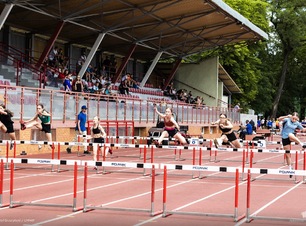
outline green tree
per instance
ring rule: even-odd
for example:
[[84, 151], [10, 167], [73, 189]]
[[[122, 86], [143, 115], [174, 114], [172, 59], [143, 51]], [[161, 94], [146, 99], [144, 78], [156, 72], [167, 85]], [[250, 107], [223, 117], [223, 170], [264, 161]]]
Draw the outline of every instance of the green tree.
[[[258, 94], [260, 93], [267, 96], [267, 92], [272, 91], [268, 88], [267, 91], [258, 85], [263, 79], [261, 78], [264, 76], [260, 70], [262, 63], [258, 53], [264, 51], [266, 46], [265, 42], [257, 41], [259, 42], [245, 42], [232, 45], [221, 46], [217, 49], [204, 52], [198, 55], [193, 56], [189, 59], [196, 62], [212, 56], [219, 56], [222, 65], [234, 80], [243, 92], [243, 94], [233, 95], [233, 103], [240, 102], [243, 109], [251, 108], [251, 106], [257, 99]], [[267, 16], [267, 9], [268, 5], [265, 1], [257, 0], [226, 0], [225, 2], [230, 6], [263, 30], [268, 32], [269, 26]], [[258, 108], [263, 106], [258, 104]], [[271, 82], [268, 78], [267, 82]], [[269, 96], [271, 96], [269, 92]]]
[[[305, 43], [306, 31], [306, 2], [303, 0], [293, 0], [289, 1], [283, 0], [274, 0], [270, 1], [271, 6], [271, 22], [277, 38], [280, 41], [279, 46], [279, 51], [282, 57], [278, 88], [275, 95], [272, 108], [271, 117], [276, 117], [282, 96], [287, 105], [287, 111], [297, 110], [297, 106], [301, 101], [299, 93], [304, 89], [303, 84], [298, 82], [301, 78], [305, 77], [297, 69], [301, 67], [305, 67], [299, 58], [300, 54], [298, 53]], [[286, 95], [282, 94], [286, 93]]]

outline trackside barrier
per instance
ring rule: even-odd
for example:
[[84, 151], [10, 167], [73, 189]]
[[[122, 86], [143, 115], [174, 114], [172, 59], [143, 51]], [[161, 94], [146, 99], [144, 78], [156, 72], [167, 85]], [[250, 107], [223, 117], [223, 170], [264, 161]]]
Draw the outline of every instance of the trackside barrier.
[[[238, 221], [245, 217], [245, 215], [239, 216], [238, 215], [238, 205], [239, 197], [238, 199], [239, 189], [239, 169], [232, 167], [228, 167], [206, 166], [199, 166], [185, 165], [178, 167], [177, 165], [169, 164], [161, 164], [161, 168], [165, 169], [164, 170], [163, 189], [163, 217], [167, 217], [167, 216], [175, 214], [188, 215], [207, 216], [212, 217], [226, 217], [233, 218], [236, 223]], [[221, 213], [211, 213], [197, 212], [175, 211], [171, 211], [167, 210], [166, 206], [167, 204], [167, 170], [169, 169], [184, 170], [199, 170], [204, 171], [225, 172], [231, 172], [235, 173], [234, 206], [233, 210], [233, 214]]]
[[[254, 168], [252, 169], [247, 169], [247, 196], [246, 217], [246, 222], [250, 222], [256, 219], [265, 220], [273, 220], [293, 222], [306, 222], [306, 218], [293, 218], [285, 217], [265, 216], [259, 216], [258, 213], [251, 214], [250, 212], [251, 204], [251, 181], [252, 181], [251, 177], [251, 173], [262, 174], [287, 175], [286, 176], [290, 174], [299, 175], [304, 177], [306, 176], [306, 172], [303, 170], [291, 170], [293, 171], [278, 169], [264, 169]], [[301, 202], [305, 202], [302, 198]], [[303, 182], [300, 182], [297, 186]]]
[[21, 206], [36, 206], [55, 207], [59, 207], [72, 208], [72, 211], [78, 211], [82, 210], [82, 208], [78, 208], [76, 207], [77, 189], [77, 176], [78, 166], [76, 161], [74, 164], [74, 169], [73, 189], [73, 195], [72, 204], [60, 204], [48, 203], [44, 203], [26, 202], [13, 201], [14, 187], [14, 161], [12, 158], [10, 168], [11, 166], [10, 173], [10, 203], [9, 207], [12, 208], [18, 207]]
[[[151, 204], [150, 209], [140, 208], [134, 208], [114, 207], [106, 207], [106, 205], [103, 206], [103, 204], [98, 206], [88, 205], [87, 204], [87, 198], [88, 188], [87, 190], [88, 184], [88, 178], [87, 173], [88, 171], [87, 162], [85, 162], [84, 171], [84, 191], [83, 208], [83, 212], [87, 212], [93, 210], [113, 210], [122, 211], [143, 212], [149, 212], [150, 216], [154, 216], [158, 215], [162, 213], [162, 211], [160, 211], [154, 212], [154, 208], [155, 190], [155, 164], [132, 164], [127, 167], [129, 167], [133, 166], [139, 168], [148, 168], [152, 170], [151, 183]], [[159, 167], [159, 165], [156, 166]]]

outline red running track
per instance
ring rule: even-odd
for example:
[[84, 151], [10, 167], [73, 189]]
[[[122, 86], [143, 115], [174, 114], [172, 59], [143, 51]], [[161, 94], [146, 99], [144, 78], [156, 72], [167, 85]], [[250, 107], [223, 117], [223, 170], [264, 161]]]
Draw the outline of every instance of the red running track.
[[[86, 203], [90, 205], [117, 208], [121, 208], [122, 210], [107, 210], [97, 209], [87, 212], [79, 211], [73, 212], [70, 207], [30, 206], [26, 205], [13, 208], [5, 207], [0, 208], [0, 219], [1, 225], [76, 225], [158, 225], [218, 225], [305, 225], [305, 222], [297, 222], [289, 219], [306, 219], [306, 184], [300, 182], [303, 178], [299, 176], [291, 179], [286, 175], [274, 175], [252, 174], [250, 202], [250, 215], [284, 218], [288, 219], [288, 221], [280, 221], [255, 219], [248, 224], [245, 217], [238, 222], [234, 222], [233, 218], [175, 214], [165, 217], [161, 214], [151, 217], [149, 212], [129, 211], [124, 210], [129, 208], [146, 209], [151, 208], [151, 176], [144, 175], [144, 169], [106, 167], [105, 171], [111, 173], [101, 174], [88, 167], [87, 194]], [[172, 212], [177, 211], [199, 213], [234, 214], [235, 173], [223, 172], [201, 172], [200, 176], [204, 179], [198, 179], [199, 171], [193, 174], [189, 171], [175, 170], [167, 170], [167, 186], [166, 209]], [[61, 169], [69, 169], [69, 171], [51, 172], [51, 165], [16, 164], [16, 169], [14, 173], [14, 188], [13, 199], [22, 202], [61, 204], [71, 204], [73, 199], [73, 182], [74, 174], [72, 166], [61, 166]], [[209, 161], [209, 153], [203, 152], [202, 166], [242, 167], [242, 154], [235, 152], [218, 152], [217, 161]], [[283, 165], [283, 154], [275, 153], [254, 153], [253, 168], [286, 169], [289, 167]], [[192, 151], [183, 151], [181, 158], [186, 159], [181, 161], [175, 161], [173, 150], [156, 149], [154, 155], [154, 162], [159, 163], [182, 165], [192, 164]], [[156, 169], [154, 211], [164, 210], [164, 195], [163, 188], [164, 184], [163, 169]], [[106, 161], [115, 162], [144, 162], [139, 156], [138, 150], [128, 148], [114, 151], [115, 158], [106, 158]], [[247, 174], [240, 174], [239, 187], [238, 216], [246, 214], [247, 200]], [[77, 188], [76, 207], [82, 207], [84, 194], [84, 172], [83, 167], [79, 167], [77, 178]], [[3, 179], [3, 205], [10, 202], [10, 170], [4, 170]], [[91, 156], [76, 157], [75, 153], [69, 155], [62, 152], [62, 159], [91, 160]], [[302, 169], [302, 156], [298, 156], [298, 169]], [[43, 158], [47, 155], [43, 154], [25, 157], [29, 158]], [[151, 173], [147, 168], [145, 174]]]

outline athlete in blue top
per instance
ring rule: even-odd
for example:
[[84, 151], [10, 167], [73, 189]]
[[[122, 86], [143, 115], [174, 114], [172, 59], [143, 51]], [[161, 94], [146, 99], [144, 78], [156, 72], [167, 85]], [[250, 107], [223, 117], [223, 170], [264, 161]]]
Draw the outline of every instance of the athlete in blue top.
[[[290, 150], [290, 146], [291, 142], [299, 143], [304, 150], [306, 147], [294, 134], [296, 129], [301, 129], [302, 131], [306, 131], [306, 128], [303, 128], [303, 127], [299, 121], [298, 122], [299, 118], [298, 113], [294, 112], [292, 115], [282, 116], [278, 118], [282, 123], [283, 126], [281, 134], [282, 138], [282, 142], [284, 150]], [[285, 155], [286, 157], [286, 161], [288, 165], [290, 170], [292, 169], [292, 166], [290, 153], [286, 153]], [[291, 174], [290, 177], [292, 177]]]
[[[87, 142], [87, 137], [86, 139], [87, 134], [86, 125], [87, 119], [87, 115], [86, 110], [87, 112], [87, 108], [84, 104], [81, 108], [81, 112], [78, 115], [78, 120], [75, 128], [76, 134], [76, 136], [74, 140], [72, 141], [74, 142], [78, 141], [78, 136], [83, 136], [83, 141], [84, 143]], [[86, 148], [88, 146], [84, 146], [84, 154], [89, 154], [89, 153]], [[70, 146], [66, 149], [67, 151], [67, 153], [71, 153], [71, 150], [72, 146]]]

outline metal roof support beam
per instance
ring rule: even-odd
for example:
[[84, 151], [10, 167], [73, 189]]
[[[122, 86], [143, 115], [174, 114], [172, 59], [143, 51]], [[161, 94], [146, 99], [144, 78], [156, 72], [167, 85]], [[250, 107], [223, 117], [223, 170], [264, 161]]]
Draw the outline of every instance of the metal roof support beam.
[[114, 83], [118, 82], [118, 80], [123, 71], [132, 55], [135, 50], [137, 46], [137, 44], [133, 44], [130, 48], [128, 53], [125, 57], [119, 68], [116, 73], [114, 78], [113, 79], [113, 83]]
[[94, 55], [99, 47], [106, 33], [100, 33], [91, 49], [87, 57], [85, 62], [82, 66], [81, 70], [80, 70], [78, 74], [81, 78], [83, 76], [90, 63], [94, 56]]
[[166, 88], [170, 83], [174, 76], [182, 61], [182, 58], [178, 58], [180, 59], [177, 59], [173, 68], [164, 85], [162, 88], [162, 90], [165, 90]]
[[0, 16], [0, 30], [2, 29], [3, 25], [5, 22], [12, 9], [14, 5], [15, 4], [6, 4]]
[[36, 64], [36, 68], [40, 68], [40, 67], [48, 55], [52, 48], [63, 27], [65, 22], [63, 21], [59, 21], [59, 23], [57, 25], [56, 29], [50, 38], [46, 46], [37, 63]]
[[163, 51], [159, 51], [161, 52], [158, 52], [149, 68], [141, 83], [140, 82], [140, 87], [143, 87], [146, 83], [148, 79], [156, 65], [163, 53]]

